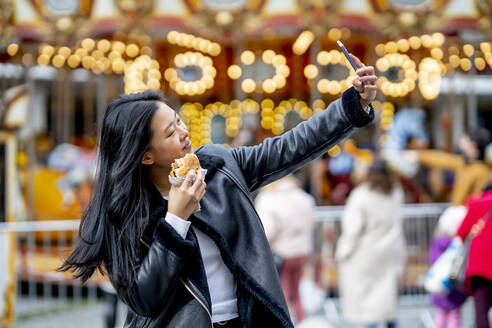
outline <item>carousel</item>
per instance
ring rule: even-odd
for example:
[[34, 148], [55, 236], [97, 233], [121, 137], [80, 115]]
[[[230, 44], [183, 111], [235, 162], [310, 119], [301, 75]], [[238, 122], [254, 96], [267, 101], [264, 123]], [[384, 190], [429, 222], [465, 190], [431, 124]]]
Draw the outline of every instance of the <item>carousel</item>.
[[[149, 89], [161, 91], [187, 124], [194, 148], [211, 142], [229, 146], [249, 145], [284, 132], [321, 111], [349, 87], [356, 75], [337, 44], [338, 39], [363, 62], [376, 66], [380, 91], [375, 105], [377, 120], [369, 129], [355, 133], [351, 139], [330, 149], [326, 156], [330, 162], [313, 167], [309, 175], [324, 183], [310, 182], [320, 204], [343, 204], [344, 197], [336, 198], [338, 183], [344, 182], [344, 176], [357, 174], [357, 168], [368, 166], [377, 152], [383, 154], [398, 172], [410, 183], [418, 169], [403, 160], [399, 154], [415, 140], [424, 139], [436, 147], [450, 152], [463, 131], [481, 124], [492, 129], [492, 0], [145, 0], [0, 0], [0, 95], [3, 100], [0, 110], [0, 186], [0, 221], [78, 219], [88, 201], [95, 164], [98, 127], [110, 100], [122, 93], [134, 93]], [[13, 318], [8, 302], [0, 307], [0, 314]], [[0, 294], [8, 293], [11, 283], [0, 281]], [[434, 201], [410, 192], [410, 201]], [[338, 178], [330, 180], [323, 170]], [[9, 263], [8, 251], [1, 259]], [[395, 135], [406, 140], [395, 143]], [[13, 103], [23, 110], [12, 109]]]

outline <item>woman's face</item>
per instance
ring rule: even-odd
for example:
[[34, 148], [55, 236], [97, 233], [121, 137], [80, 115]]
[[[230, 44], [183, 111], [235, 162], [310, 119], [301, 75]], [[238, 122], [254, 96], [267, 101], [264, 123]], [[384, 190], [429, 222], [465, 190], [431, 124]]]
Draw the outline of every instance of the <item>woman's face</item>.
[[192, 152], [192, 145], [188, 137], [189, 135], [187, 128], [176, 112], [163, 102], [158, 102], [158, 108], [154, 114], [150, 124], [152, 135], [149, 149], [145, 154], [142, 160], [142, 164], [155, 166], [166, 170], [170, 170], [170, 164], [176, 159], [182, 157], [186, 154]]

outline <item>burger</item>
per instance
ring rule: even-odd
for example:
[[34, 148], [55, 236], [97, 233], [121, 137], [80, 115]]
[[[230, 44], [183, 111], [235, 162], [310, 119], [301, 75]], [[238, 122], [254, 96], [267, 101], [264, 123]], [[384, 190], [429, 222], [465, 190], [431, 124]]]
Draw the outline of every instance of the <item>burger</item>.
[[185, 176], [190, 170], [195, 170], [197, 173], [201, 168], [201, 166], [198, 158], [195, 154], [191, 153], [181, 158], [176, 159], [171, 165], [171, 170], [170, 175], [172, 178]]

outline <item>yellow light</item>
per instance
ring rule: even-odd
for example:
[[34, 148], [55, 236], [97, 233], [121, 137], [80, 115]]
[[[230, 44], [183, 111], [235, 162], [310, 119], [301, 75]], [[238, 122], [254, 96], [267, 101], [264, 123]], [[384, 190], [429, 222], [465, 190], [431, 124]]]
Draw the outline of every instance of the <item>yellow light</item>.
[[91, 51], [94, 47], [95, 45], [95, 41], [89, 38], [85, 38], [87, 39], [82, 40], [81, 44], [83, 48], [87, 50], [87, 51]]
[[420, 38], [416, 36], [413, 36], [409, 38], [410, 47], [415, 50], [419, 48], [420, 48], [421, 44], [422, 44]]
[[140, 50], [140, 55], [145, 55], [152, 56], [152, 49], [148, 46], [143, 46]]
[[263, 83], [263, 91], [265, 91], [267, 93], [273, 93], [275, 91], [276, 87], [276, 86], [275, 82], [271, 79], [266, 79]]
[[243, 52], [241, 55], [241, 62], [245, 65], [252, 65], [255, 60], [255, 55], [252, 51], [248, 50], [244, 51]]
[[277, 74], [272, 78], [276, 84], [276, 88], [279, 89], [283, 88], [286, 84], [286, 79], [283, 75]]
[[274, 104], [274, 102], [270, 99], [264, 99], [261, 103], [262, 108], [273, 108]]
[[306, 66], [304, 70], [304, 75], [309, 79], [314, 79], [318, 74], [318, 68], [314, 65], [310, 64]]
[[160, 82], [156, 79], [152, 78], [147, 81], [147, 85], [150, 89], [155, 90], [159, 90], [160, 88]]
[[284, 132], [284, 128], [282, 123], [276, 122], [275, 122], [272, 127], [272, 130], [271, 130], [275, 135], [279, 135], [283, 133]]
[[445, 41], [445, 37], [443, 33], [437, 32], [432, 34], [433, 43], [434, 45], [439, 47], [443, 45]]
[[91, 69], [95, 62], [95, 60], [94, 58], [90, 56], [87, 56], [82, 59], [82, 64], [85, 69]]
[[484, 59], [480, 57], [476, 57], [474, 61], [476, 69], [480, 71], [484, 70], [486, 66], [486, 63]]
[[92, 50], [91, 56], [95, 59], [97, 60], [103, 57], [104, 57], [104, 53], [102, 51], [98, 50], [94, 50], [93, 52]]
[[214, 79], [210, 76], [204, 76], [203, 75], [202, 80], [204, 83], [206, 89], [211, 89], [209, 88], [213, 87], [214, 83]]
[[48, 55], [46, 56], [51, 57], [55, 52], [55, 48], [53, 46], [47, 45], [42, 47], [41, 52], [44, 55]]
[[297, 55], [301, 55], [304, 54], [312, 43], [314, 39], [314, 34], [310, 31], [303, 31], [297, 38], [292, 47], [293, 52]]
[[216, 69], [212, 66], [208, 66], [204, 68], [203, 67], [202, 71], [204, 75], [207, 75], [212, 77], [213, 78], [215, 77], [217, 73], [216, 74]]
[[459, 47], [454, 46], [450, 46], [448, 49], [449, 54], [452, 55], [456, 55], [458, 56], [460, 52], [461, 51], [457, 48]]
[[86, 56], [87, 56], [88, 52], [86, 49], [82, 48], [78, 48], [74, 53], [76, 55], [80, 58], [82, 59], [83, 58]]
[[125, 53], [125, 49], [126, 47], [124, 43], [120, 41], [116, 41], [112, 46], [112, 50], [117, 52], [121, 54]]
[[70, 68], [77, 68], [75, 67], [79, 66], [81, 60], [79, 56], [75, 55], [70, 55], [68, 58], [67, 62]]
[[337, 28], [331, 28], [328, 33], [328, 38], [333, 41], [335, 41], [340, 39], [342, 35], [341, 31]]
[[214, 42], [208, 47], [208, 51], [210, 55], [215, 56], [219, 55], [221, 51], [221, 48], [219, 44]]
[[398, 50], [401, 52], [407, 52], [409, 50], [410, 46], [409, 41], [405, 39], [401, 39], [399, 40], [398, 40], [396, 44], [397, 44]]
[[328, 52], [326, 51], [322, 51], [318, 53], [317, 58], [317, 62], [321, 65], [328, 65], [330, 62], [331, 58]]
[[460, 57], [456, 55], [452, 55], [450, 56], [449, 57], [449, 61], [453, 68], [458, 68], [456, 67], [460, 66]]
[[470, 59], [466, 58], [462, 58], [460, 61], [460, 65], [462, 70], [467, 71], [469, 71], [471, 68], [471, 63]]
[[466, 56], [469, 57], [473, 56], [474, 52], [474, 47], [470, 44], [466, 44], [463, 46], [463, 50]]
[[[386, 51], [386, 48], [384, 44], [378, 44], [375, 48], [376, 54], [381, 57], [385, 55]], [[319, 63], [319, 60], [318, 61]]]
[[396, 53], [398, 50], [397, 44], [395, 42], [391, 41], [385, 45], [385, 49], [387, 53]]
[[126, 48], [126, 53], [128, 57], [132, 58], [138, 55], [139, 51], [139, 49], [137, 45], [132, 43], [133, 44], [129, 44]]
[[390, 65], [389, 61], [387, 59], [383, 57], [384, 58], [379, 58], [376, 62], [376, 68], [381, 72], [383, 72], [389, 69]]
[[427, 34], [423, 34], [425, 35], [422, 35], [420, 39], [421, 39], [422, 45], [427, 48], [428, 48], [432, 47], [433, 43], [433, 40], [431, 36]]
[[290, 70], [288, 66], [286, 65], [281, 65], [276, 67], [276, 74], [279, 74], [287, 78], [289, 76], [290, 72]]
[[50, 58], [51, 57], [45, 54], [41, 54], [38, 58], [37, 61], [38, 65], [40, 65], [44, 66], [48, 65]]
[[102, 39], [97, 42], [97, 49], [103, 52], [104, 53], [110, 50], [111, 46], [111, 45], [110, 41], [106, 40], [107, 39]]
[[444, 54], [443, 55], [443, 51], [439, 48], [433, 48], [430, 53], [432, 57], [438, 59], [438, 60], [442, 59]]
[[156, 79], [160, 81], [160, 80], [162, 76], [159, 70], [157, 69], [149, 69], [148, 72], [148, 77], [150, 78], [152, 78]]
[[256, 86], [255, 82], [251, 79], [250, 78], [243, 80], [243, 81], [241, 85], [242, 90], [246, 93], [251, 93], [255, 90]]
[[55, 55], [52, 60], [53, 65], [58, 68], [60, 68], [64, 65], [65, 61], [65, 58], [63, 56], [59, 55]]
[[322, 93], [327, 93], [329, 89], [329, 81], [326, 79], [321, 79], [320, 81], [319, 79], [317, 86], [318, 90]]
[[116, 74], [120, 74], [123, 72], [124, 68], [124, 64], [125, 64], [123, 59], [121, 58], [117, 58], [113, 61], [112, 65], [112, 69]]
[[236, 80], [237, 79], [242, 75], [242, 71], [240, 67], [241, 66], [236, 65], [232, 65], [228, 68], [227, 72], [228, 76], [232, 79]]
[[167, 70], [166, 68], [164, 75], [166, 80], [170, 81], [175, 78], [177, 77], [177, 71], [173, 68], [168, 68]]
[[492, 52], [491, 51], [491, 46], [490, 42], [481, 42], [480, 44], [480, 48], [481, 50], [484, 54]]
[[14, 56], [17, 52], [19, 48], [18, 44], [14, 43], [10, 44], [7, 48], [7, 52], [10, 56]]
[[275, 55], [273, 58], [272, 62], [273, 66], [277, 67], [282, 65], [286, 65], [286, 60], [285, 56], [281, 55]]
[[272, 61], [275, 55], [275, 52], [273, 50], [269, 49], [267, 50], [265, 50], [262, 55], [262, 60], [267, 64], [272, 64]]
[[200, 58], [198, 62], [198, 66], [200, 66], [202, 68], [213, 65], [213, 62], [211, 58], [207, 56], [204, 56]]

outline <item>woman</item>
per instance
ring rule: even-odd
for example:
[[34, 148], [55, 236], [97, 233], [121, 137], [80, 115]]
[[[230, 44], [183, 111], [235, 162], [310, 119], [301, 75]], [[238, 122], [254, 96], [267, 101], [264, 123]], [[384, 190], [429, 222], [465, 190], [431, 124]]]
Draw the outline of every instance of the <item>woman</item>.
[[487, 129], [481, 128], [474, 128], [461, 136], [459, 143], [459, 148], [460, 154], [453, 154], [441, 151], [427, 149], [415, 151], [412, 150], [403, 152], [409, 161], [417, 161], [423, 165], [428, 167], [452, 171], [455, 175], [451, 196], [451, 201], [454, 206], [464, 205], [468, 196], [480, 194], [490, 180], [491, 174], [491, 168], [485, 161], [485, 150], [490, 141], [490, 135]]
[[280, 266], [280, 275], [281, 283], [288, 305], [295, 314], [295, 321], [300, 322], [304, 319], [304, 312], [299, 293], [299, 286], [304, 266], [308, 261], [312, 246], [312, 238], [314, 225], [315, 201], [313, 197], [299, 187], [299, 181], [293, 176], [289, 175], [263, 188], [255, 200], [256, 208], [264, 227], [265, 233], [272, 250], [282, 258], [282, 262]]
[[360, 324], [364, 324], [366, 328], [377, 327], [378, 323], [385, 322], [388, 328], [396, 327], [396, 316], [398, 293], [398, 282], [403, 269], [405, 254], [404, 238], [400, 213], [403, 200], [403, 190], [393, 182], [391, 174], [384, 161], [377, 160], [370, 168], [366, 182], [353, 190], [349, 197], [342, 219], [342, 234], [337, 244], [336, 257], [340, 264], [339, 271], [341, 303], [343, 316], [349, 322]]
[[[478, 197], [470, 197], [467, 203], [467, 213], [457, 232], [457, 234], [464, 242], [469, 235], [472, 239], [469, 250], [469, 256], [466, 271], [467, 287], [474, 299], [475, 311], [475, 322], [477, 328], [490, 328], [488, 312], [492, 306], [492, 264], [491, 260], [492, 256], [492, 191], [488, 190]], [[473, 237], [470, 236], [473, 230]]]
[[[61, 269], [75, 271], [75, 276], [85, 281], [98, 269], [107, 273], [120, 298], [128, 305], [129, 309], [125, 327], [293, 327], [289, 315], [268, 243], [250, 197], [251, 192], [301, 167], [324, 152], [358, 127], [368, 124], [374, 118], [370, 103], [376, 96], [376, 78], [373, 67], [365, 67], [358, 61], [360, 69], [353, 88], [348, 90], [326, 110], [279, 137], [268, 139], [258, 146], [228, 149], [218, 145], [208, 145], [198, 148], [195, 152], [207, 174], [194, 180], [192, 171], [181, 185], [171, 185], [168, 180], [170, 165], [174, 160], [192, 152], [187, 130], [177, 113], [164, 103], [159, 95], [151, 92], [120, 96], [109, 105], [103, 123], [100, 142], [100, 163], [93, 198], [81, 222], [79, 241]], [[193, 214], [200, 202], [201, 210]]]

